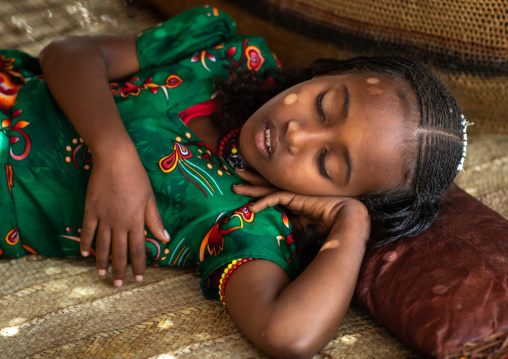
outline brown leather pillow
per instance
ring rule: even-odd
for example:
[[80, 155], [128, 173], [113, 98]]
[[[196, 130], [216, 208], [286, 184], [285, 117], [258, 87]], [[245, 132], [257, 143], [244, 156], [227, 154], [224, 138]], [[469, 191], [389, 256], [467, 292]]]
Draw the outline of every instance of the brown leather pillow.
[[508, 337], [508, 220], [486, 206], [455, 185], [449, 191], [440, 214], [431, 227], [420, 235], [412, 239], [404, 239], [369, 252], [364, 260], [355, 295], [355, 302], [372, 314], [375, 318], [416, 349], [433, 356], [442, 357], [463, 353], [466, 343], [480, 340], [487, 337], [494, 338], [493, 333], [497, 333], [498, 348]]

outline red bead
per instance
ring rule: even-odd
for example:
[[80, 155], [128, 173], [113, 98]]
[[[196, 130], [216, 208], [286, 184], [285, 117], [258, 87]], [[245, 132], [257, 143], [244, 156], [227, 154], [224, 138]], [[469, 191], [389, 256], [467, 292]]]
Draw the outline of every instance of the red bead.
[[239, 127], [237, 128], [232, 130], [222, 138], [219, 142], [218, 148], [219, 150], [219, 154], [222, 158], [224, 154], [224, 149], [226, 142], [227, 142], [242, 129]]

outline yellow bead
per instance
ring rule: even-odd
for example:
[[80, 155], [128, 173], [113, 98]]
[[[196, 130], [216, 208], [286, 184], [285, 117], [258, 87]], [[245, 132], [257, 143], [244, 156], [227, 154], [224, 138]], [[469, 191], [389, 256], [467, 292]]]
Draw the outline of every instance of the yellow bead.
[[239, 153], [238, 152], [237, 148], [232, 148], [231, 151], [232, 155], [233, 154]]
[[231, 269], [232, 268], [232, 264], [229, 264], [228, 267], [228, 269]]
[[220, 280], [220, 285], [222, 285], [224, 277], [224, 275]]
[[226, 275], [228, 273], [229, 269], [230, 268], [226, 268], [224, 272]]
[[233, 260], [232, 263], [232, 265], [235, 265], [239, 262], [237, 260]]

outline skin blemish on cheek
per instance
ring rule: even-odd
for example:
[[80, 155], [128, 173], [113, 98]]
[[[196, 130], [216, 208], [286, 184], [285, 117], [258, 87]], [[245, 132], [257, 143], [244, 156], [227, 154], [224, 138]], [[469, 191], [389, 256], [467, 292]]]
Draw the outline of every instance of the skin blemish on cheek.
[[284, 98], [284, 104], [289, 105], [294, 104], [296, 101], [298, 97], [298, 95], [294, 93], [292, 93], [288, 95]]
[[383, 93], [383, 92], [380, 88], [374, 87], [369, 87], [365, 89], [372, 95], [379, 95]]
[[369, 84], [370, 84], [374, 85], [379, 83], [380, 81], [379, 79], [375, 78], [369, 78], [365, 81]]

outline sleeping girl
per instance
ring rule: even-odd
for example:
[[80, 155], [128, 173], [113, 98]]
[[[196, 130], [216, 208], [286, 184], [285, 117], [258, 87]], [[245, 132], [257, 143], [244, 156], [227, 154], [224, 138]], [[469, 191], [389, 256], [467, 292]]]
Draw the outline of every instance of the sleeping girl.
[[123, 284], [129, 259], [135, 280], [142, 282], [146, 265], [194, 268], [198, 273], [205, 298], [222, 300], [240, 330], [262, 350], [275, 357], [311, 357], [334, 336], [349, 306], [365, 249], [415, 235], [427, 228], [436, 216], [442, 198], [464, 160], [465, 123], [456, 102], [440, 81], [429, 70], [408, 59], [387, 57], [364, 57], [345, 60], [318, 60], [302, 72], [283, 69], [261, 38], [236, 34], [234, 21], [213, 7], [201, 7], [183, 13], [137, 36], [70, 37], [55, 41], [43, 50], [38, 60], [16, 50], [0, 50], [2, 131], [0, 135], [1, 174], [0, 179], [0, 257], [17, 258], [28, 253], [60, 257], [95, 256], [98, 274], [105, 275], [111, 262], [113, 282], [117, 287]]

